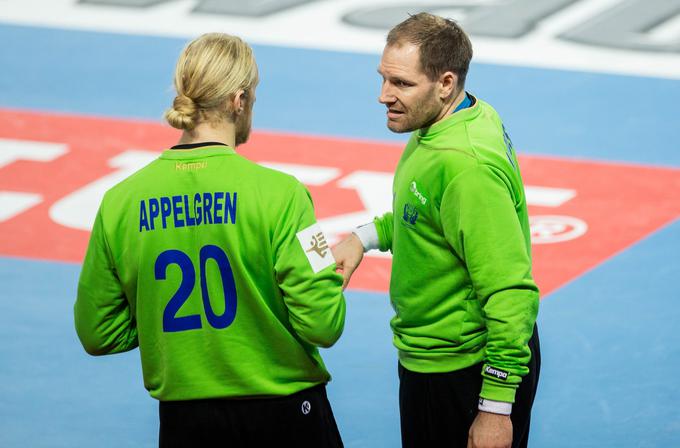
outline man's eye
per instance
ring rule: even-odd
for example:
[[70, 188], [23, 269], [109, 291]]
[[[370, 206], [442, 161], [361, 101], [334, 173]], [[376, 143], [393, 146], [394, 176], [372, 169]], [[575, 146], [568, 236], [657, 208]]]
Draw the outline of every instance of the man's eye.
[[397, 87], [406, 87], [410, 86], [410, 84], [406, 82], [401, 80], [398, 80], [394, 82]]

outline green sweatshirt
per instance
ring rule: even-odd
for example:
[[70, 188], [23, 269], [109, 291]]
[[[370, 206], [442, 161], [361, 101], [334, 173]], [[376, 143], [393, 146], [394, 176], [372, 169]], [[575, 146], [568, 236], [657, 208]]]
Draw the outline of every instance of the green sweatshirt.
[[332, 346], [343, 330], [345, 311], [341, 275], [336, 273], [334, 259], [315, 218], [311, 200], [306, 188], [293, 177], [252, 163], [224, 145], [210, 145], [188, 150], [167, 150], [156, 160], [107, 192], [98, 211], [79, 281], [75, 312], [75, 328], [86, 351], [96, 356], [140, 348], [145, 386], [153, 397], [164, 400], [287, 395], [330, 380], [316, 346]]
[[478, 100], [474, 106], [455, 113], [430, 127], [413, 132], [396, 170], [393, 187], [393, 211], [375, 220], [382, 251], [392, 250], [393, 256], [390, 295], [396, 314], [391, 323], [401, 363], [409, 370], [429, 373], [454, 371], [483, 362], [483, 384], [480, 397], [497, 401], [512, 402], [531, 355], [528, 346], [538, 311], [539, 293], [531, 273], [530, 235], [526, 200], [516, 156], [499, 116], [491, 106]]

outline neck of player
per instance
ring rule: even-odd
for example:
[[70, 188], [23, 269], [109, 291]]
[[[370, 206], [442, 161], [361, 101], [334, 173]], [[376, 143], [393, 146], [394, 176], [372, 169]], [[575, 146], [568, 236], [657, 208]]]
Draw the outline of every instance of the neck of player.
[[456, 108], [462, 103], [465, 98], [466, 93], [464, 88], [458, 92], [448, 104], [446, 102], [443, 106], [442, 111], [437, 120], [437, 122], [451, 115]]
[[221, 142], [235, 149], [235, 124], [226, 120], [223, 120], [218, 123], [201, 122], [191, 131], [184, 131], [178, 143], [179, 144], [192, 144], [206, 142]]

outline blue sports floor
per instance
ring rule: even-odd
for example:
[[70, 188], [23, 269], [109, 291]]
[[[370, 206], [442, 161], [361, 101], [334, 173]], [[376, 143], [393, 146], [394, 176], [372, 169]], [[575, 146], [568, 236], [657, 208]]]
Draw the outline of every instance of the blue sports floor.
[[[677, 219], [543, 298], [539, 318], [543, 362], [541, 381], [532, 423], [531, 447], [680, 447], [680, 338], [677, 324], [680, 320], [680, 223]], [[1, 257], [0, 270], [0, 447], [149, 447], [157, 444], [157, 404], [143, 389], [138, 351], [110, 357], [92, 358], [83, 352], [73, 329], [72, 310], [79, 270], [78, 264]], [[680, 81], [676, 80], [484, 64], [474, 64], [469, 75], [468, 88], [495, 106], [504, 118], [520, 153], [680, 168]], [[0, 108], [157, 121], [172, 99], [171, 80], [174, 61], [187, 40], [0, 24]], [[261, 78], [254, 120], [254, 129], [308, 135], [388, 141], [403, 140], [385, 130], [383, 108], [376, 102], [380, 82], [375, 71], [380, 54], [359, 54], [254, 45]], [[399, 447], [396, 358], [388, 322], [392, 314], [387, 294], [349, 290], [346, 332], [336, 346], [322, 353], [333, 376], [328, 392], [347, 447]], [[3, 246], [11, 244], [12, 235], [4, 235]]]

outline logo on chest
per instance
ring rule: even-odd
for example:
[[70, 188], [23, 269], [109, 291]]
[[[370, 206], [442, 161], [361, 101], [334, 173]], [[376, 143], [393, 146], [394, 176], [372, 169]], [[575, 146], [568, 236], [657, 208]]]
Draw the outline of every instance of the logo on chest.
[[415, 181], [412, 181], [410, 185], [409, 189], [422, 205], [425, 205], [427, 202], [427, 198], [418, 190], [417, 185]]
[[410, 193], [410, 197], [404, 205], [402, 217], [402, 224], [403, 224], [410, 228], [414, 227], [420, 215], [419, 208], [426, 205], [428, 201], [428, 199], [419, 189], [416, 181], [412, 181], [408, 186], [408, 190]]
[[415, 225], [419, 215], [417, 208], [413, 205], [406, 203], [404, 206], [402, 219], [405, 223], [411, 226]]

